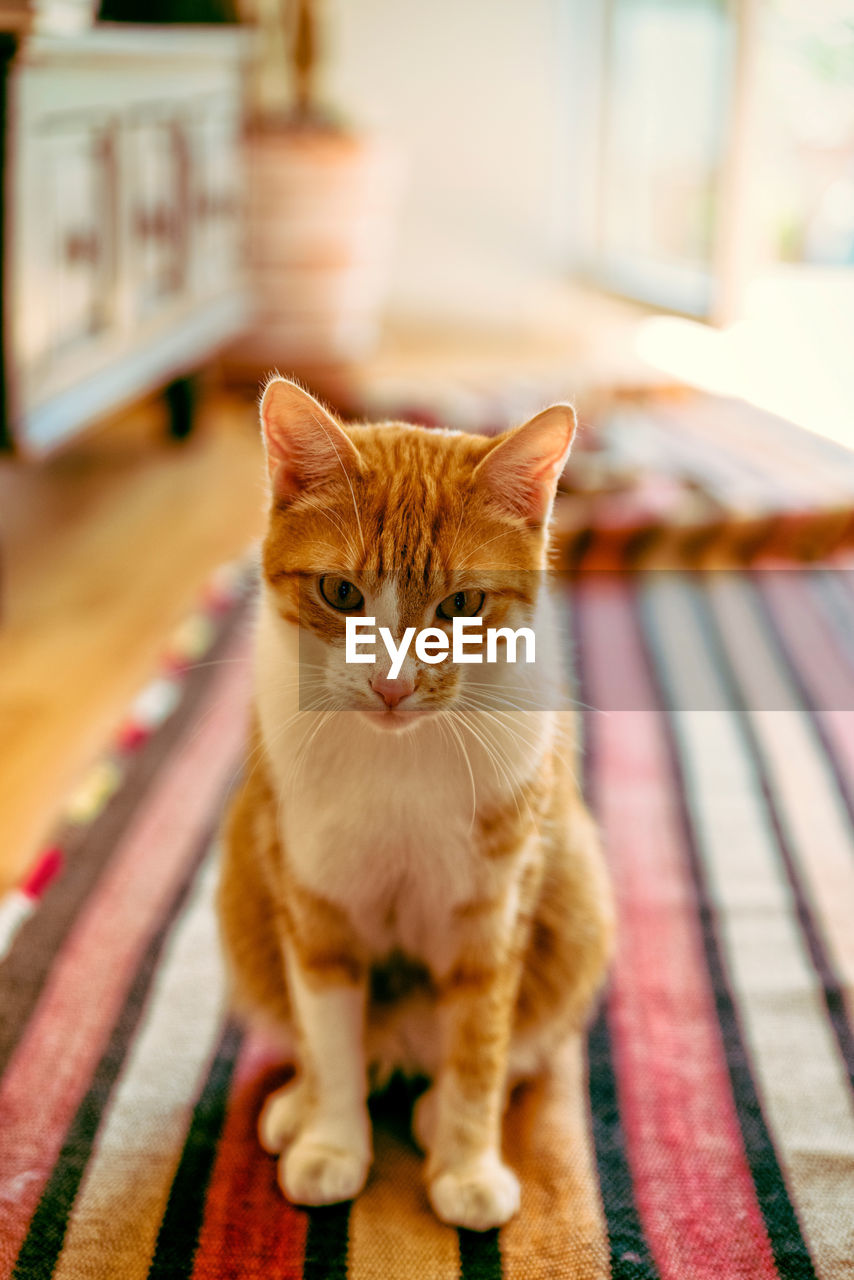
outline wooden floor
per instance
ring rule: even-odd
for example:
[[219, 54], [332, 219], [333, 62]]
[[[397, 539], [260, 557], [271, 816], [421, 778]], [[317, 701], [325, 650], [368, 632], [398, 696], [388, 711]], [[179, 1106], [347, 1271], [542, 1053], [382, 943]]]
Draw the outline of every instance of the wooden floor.
[[74, 782], [103, 747], [130, 699], [147, 677], [168, 632], [189, 608], [206, 576], [216, 566], [241, 551], [262, 532], [264, 501], [261, 454], [252, 400], [217, 396], [203, 406], [197, 435], [180, 446], [165, 439], [162, 407], [155, 402], [125, 416], [53, 459], [39, 465], [0, 461], [0, 554], [2, 558], [2, 621], [0, 625], [0, 892], [20, 877], [44, 840]]

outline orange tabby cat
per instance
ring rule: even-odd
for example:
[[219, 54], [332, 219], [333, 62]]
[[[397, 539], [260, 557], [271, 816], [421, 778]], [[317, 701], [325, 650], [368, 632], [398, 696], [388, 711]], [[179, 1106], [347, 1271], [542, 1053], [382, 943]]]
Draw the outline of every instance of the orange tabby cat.
[[347, 616], [371, 617], [398, 641], [406, 627], [451, 632], [454, 617], [481, 617], [488, 627], [534, 625], [540, 651], [555, 639], [543, 574], [554, 491], [574, 434], [574, 412], [561, 404], [495, 439], [395, 424], [342, 426], [302, 389], [278, 377], [266, 387], [260, 410], [273, 500], [264, 550], [256, 650], [253, 739], [244, 782], [228, 817], [218, 909], [237, 998], [280, 1033], [298, 1063], [296, 1077], [268, 1099], [258, 1123], [262, 1145], [278, 1155], [281, 1190], [296, 1204], [323, 1204], [351, 1198], [365, 1185], [372, 1154], [367, 1092], [396, 1068], [428, 1075], [434, 1081], [417, 1105], [413, 1127], [426, 1156], [427, 1190], [435, 1211], [444, 1222], [479, 1230], [505, 1223], [519, 1207], [519, 1181], [501, 1158], [501, 1128], [508, 1090], [517, 1080], [543, 1069], [560, 1038], [581, 1032], [603, 978], [611, 942], [611, 903], [596, 832], [568, 763], [572, 756], [568, 716], [546, 708], [547, 657], [527, 667], [420, 661], [411, 646], [396, 676], [382, 643], [369, 664], [342, 661]]

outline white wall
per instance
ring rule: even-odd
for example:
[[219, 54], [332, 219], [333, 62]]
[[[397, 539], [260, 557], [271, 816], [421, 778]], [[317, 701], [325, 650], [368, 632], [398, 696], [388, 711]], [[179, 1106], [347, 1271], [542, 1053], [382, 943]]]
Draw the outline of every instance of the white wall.
[[355, 124], [377, 131], [398, 146], [406, 165], [403, 206], [391, 288], [392, 311], [506, 323], [526, 320], [553, 279], [567, 268], [567, 209], [571, 202], [572, 180], [568, 30], [562, 20], [563, 0], [327, 0], [328, 23], [326, 84], [328, 99]]

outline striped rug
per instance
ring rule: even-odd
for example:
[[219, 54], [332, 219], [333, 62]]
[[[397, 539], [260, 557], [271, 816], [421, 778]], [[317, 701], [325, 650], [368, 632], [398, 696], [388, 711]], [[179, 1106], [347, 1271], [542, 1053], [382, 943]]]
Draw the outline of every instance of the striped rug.
[[613, 1277], [617, 1280], [844, 1280], [854, 1273], [854, 580], [847, 570], [585, 576], [564, 589], [574, 643], [587, 787], [606, 836], [621, 916], [619, 950], [607, 999], [590, 1032], [586, 1062], [565, 1049], [550, 1080], [517, 1093], [508, 1116], [505, 1147], [523, 1182], [522, 1214], [499, 1233], [457, 1233], [429, 1213], [407, 1127], [409, 1097], [398, 1087], [376, 1102], [376, 1161], [366, 1192], [353, 1204], [305, 1213], [285, 1204], [253, 1132], [261, 1099], [288, 1071], [262, 1037], [242, 1030], [227, 1014], [212, 911], [218, 816], [239, 770], [248, 686], [246, 602], [204, 613], [202, 660], [172, 683], [171, 696], [144, 696], [53, 843], [63, 867], [21, 925], [0, 970], [0, 1277], [102, 1280], [284, 1278], [315, 1280], [522, 1280]]

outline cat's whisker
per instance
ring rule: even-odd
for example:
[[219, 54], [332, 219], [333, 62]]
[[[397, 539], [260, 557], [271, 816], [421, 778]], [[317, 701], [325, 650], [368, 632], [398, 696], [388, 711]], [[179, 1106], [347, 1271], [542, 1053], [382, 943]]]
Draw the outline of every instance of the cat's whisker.
[[354, 561], [358, 561], [360, 557], [359, 549], [342, 521], [337, 514], [329, 510], [316, 502], [303, 498], [303, 502], [308, 509], [313, 510], [327, 519], [340, 534]]
[[481, 738], [473, 724], [470, 716], [463, 715], [459, 710], [451, 709], [450, 714], [453, 721], [460, 726], [461, 732], [471, 734], [482, 748], [492, 764], [498, 780], [502, 781], [512, 789], [512, 781], [502, 766], [501, 771], [501, 777], [498, 776], [497, 767], [501, 764], [497, 756]]
[[474, 547], [467, 557], [465, 557], [459, 564], [452, 566], [456, 572], [465, 569], [470, 563], [473, 557], [485, 547], [490, 545], [496, 541], [512, 535], [515, 531], [511, 529], [506, 529]]
[[[480, 722], [479, 727], [481, 732], [486, 738], [496, 756], [502, 763], [502, 772], [506, 780], [508, 788], [512, 793], [517, 811], [521, 817], [518, 798], [520, 793], [526, 805], [531, 822], [535, 820], [525, 793], [519, 789], [513, 778], [513, 765], [503, 743], [498, 739], [495, 731], [490, 732], [488, 726]], [[489, 753], [489, 747], [469, 720], [468, 728], [481, 743], [485, 750]], [[518, 740], [531, 749], [531, 745], [526, 743], [520, 736]], [[502, 726], [502, 735], [506, 736], [506, 731]], [[490, 713], [479, 712], [481, 715]]]
[[[487, 717], [496, 723], [502, 735], [509, 736], [517, 739], [531, 750], [545, 747], [542, 738], [529, 739], [521, 730], [516, 713], [498, 710], [488, 709], [471, 700], [461, 699], [464, 705], [469, 706], [476, 714]], [[549, 744], [548, 749], [559, 758], [569, 772], [575, 782], [580, 783], [575, 771], [573, 762], [568, 755], [559, 748], [557, 735]], [[498, 717], [505, 716], [510, 717], [510, 723], [506, 724]], [[532, 713], [523, 712], [526, 716]]]
[[340, 549], [329, 542], [315, 541], [305, 544], [306, 551], [321, 551], [327, 554], [333, 558], [333, 562], [329, 567], [330, 571], [340, 568], [345, 573], [343, 565], [337, 566], [334, 563], [334, 559], [340, 555]]
[[326, 673], [328, 669], [325, 663], [313, 663], [306, 659], [300, 658], [298, 662], [298, 670], [301, 672], [310, 672], [317, 671]]
[[[289, 728], [299, 720], [304, 715], [310, 713], [317, 708], [313, 706], [299, 706], [291, 713], [292, 714], [276, 725], [276, 729], [267, 746], [271, 746], [282, 739]], [[263, 745], [259, 744], [255, 749], [257, 751], [263, 750]], [[325, 682], [318, 682], [318, 687], [323, 688]]]
[[469, 828], [469, 833], [473, 830], [477, 809], [477, 793], [475, 780], [470, 758], [463, 739], [453, 720], [454, 712], [449, 710], [448, 715], [447, 726], [459, 746], [460, 752], [467, 769], [471, 787], [472, 807]]
[[486, 717], [495, 724], [502, 735], [517, 740], [539, 755], [544, 754], [547, 742], [541, 726], [530, 724], [527, 719], [521, 721], [520, 716], [529, 717], [531, 713], [505, 710], [500, 708], [493, 708], [479, 701], [470, 699], [461, 699], [459, 704], [478, 716]]
[[460, 515], [454, 539], [448, 552], [445, 558], [449, 563], [452, 556], [461, 532], [463, 522], [466, 512], [466, 506], [465, 502], [461, 502]]
[[476, 728], [470, 719], [463, 716], [458, 712], [454, 712], [455, 716], [463, 729], [469, 732], [479, 743], [494, 765], [500, 767], [502, 778], [509, 791], [515, 795], [517, 789], [512, 774], [509, 759], [491, 735], [487, 740], [483, 735], [486, 731], [485, 725], [480, 727], [481, 731]]
[[[609, 710], [585, 702], [574, 697], [562, 688], [560, 695], [567, 706], [588, 710], [596, 714], [607, 716], [611, 714]], [[481, 688], [494, 691], [498, 696], [505, 697], [502, 688], [494, 683], [473, 681], [467, 678], [464, 687]], [[562, 706], [552, 708], [545, 704], [543, 700], [528, 699], [532, 704], [531, 711], [561, 710], [566, 708]], [[519, 699], [526, 699], [525, 695], [513, 689], [512, 696]], [[524, 710], [520, 706], [519, 710]]]
[[[522, 731], [516, 714], [508, 713], [511, 717], [511, 724], [506, 724], [490, 711], [470, 701], [469, 706], [478, 720], [479, 731], [484, 733], [505, 764], [508, 771], [513, 772], [513, 766], [507, 746], [507, 740], [518, 742], [525, 748], [541, 758], [549, 744], [541, 734], [530, 737]], [[484, 723], [484, 719], [494, 722], [495, 729]]]
[[532, 731], [543, 725], [548, 714], [548, 710], [540, 705], [523, 706], [509, 700], [505, 697], [499, 696], [495, 697], [487, 691], [465, 689], [458, 694], [459, 700], [473, 706], [486, 708], [493, 712], [500, 712]]
[[[558, 740], [557, 735], [549, 745], [550, 752], [559, 759], [575, 782], [579, 784], [579, 779], [576, 773], [573, 758], [558, 746]], [[508, 733], [512, 736], [517, 736], [520, 741], [527, 742], [518, 731], [518, 726], [509, 727], [497, 720], [502, 733]], [[494, 713], [481, 710], [481, 714], [487, 715], [494, 720], [506, 713]], [[526, 744], [533, 747], [532, 743]]]
[[301, 747], [295, 764], [291, 786], [295, 787], [303, 767], [308, 758], [312, 744], [321, 731], [325, 727], [336, 712], [343, 709], [341, 702], [333, 697], [328, 700], [338, 704], [320, 711], [318, 720]]
[[[461, 686], [464, 691], [474, 690], [478, 696], [493, 697], [500, 700], [501, 704], [510, 709], [531, 714], [540, 714], [553, 709], [544, 703], [543, 698], [536, 699], [515, 689], [511, 689], [509, 693], [506, 688], [485, 682], [481, 683], [475, 681], [465, 680]], [[525, 702], [529, 705], [519, 705]]]
[[276, 726], [276, 730], [266, 742], [259, 739], [254, 748], [249, 751], [245, 760], [234, 772], [229, 787], [235, 784], [242, 771], [244, 784], [249, 782], [254, 776], [268, 752], [274, 749], [286, 736], [292, 725], [305, 713], [305, 709], [299, 709]]
[[[479, 715], [487, 716], [496, 723], [503, 732], [524, 742], [533, 748], [543, 747], [544, 741], [542, 733], [538, 734], [535, 726], [521, 725], [518, 720], [519, 715], [529, 715], [533, 713], [525, 712], [502, 711], [487, 706], [475, 699], [462, 697], [459, 700], [460, 705], [470, 709]], [[508, 716], [510, 722], [506, 723], [499, 719], [500, 715]], [[528, 730], [527, 734], [522, 730]]]
[[476, 690], [472, 693], [467, 686], [458, 696], [458, 700], [461, 704], [472, 708], [482, 714], [489, 714], [492, 718], [501, 717], [501, 723], [508, 732], [523, 732], [534, 735], [536, 741], [542, 741], [541, 732], [550, 709], [536, 703], [531, 707], [519, 706], [501, 696], [494, 696], [492, 691]]
[[220, 666], [237, 664], [243, 666], [246, 664], [246, 657], [233, 657], [231, 658], [223, 658], [189, 663], [184, 669], [187, 674], [199, 670]]
[[[302, 729], [302, 737], [298, 741], [288, 780], [291, 796], [294, 793], [301, 769], [307, 752], [308, 744], [324, 721], [327, 713], [323, 706], [319, 705], [310, 709], [299, 713], [300, 717], [307, 715], [311, 716], [311, 721], [307, 725], [303, 720]], [[280, 796], [280, 810], [282, 799]]]

